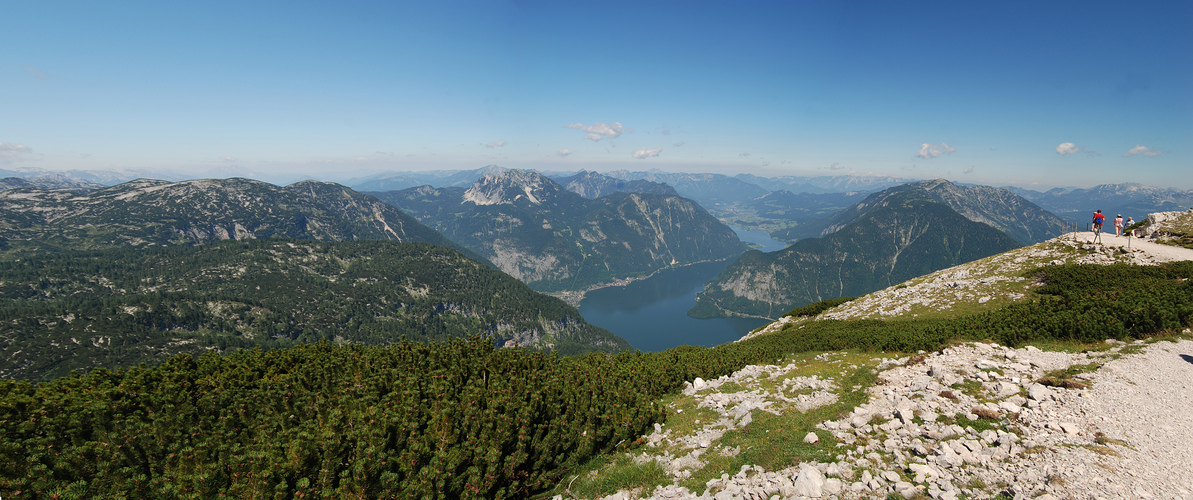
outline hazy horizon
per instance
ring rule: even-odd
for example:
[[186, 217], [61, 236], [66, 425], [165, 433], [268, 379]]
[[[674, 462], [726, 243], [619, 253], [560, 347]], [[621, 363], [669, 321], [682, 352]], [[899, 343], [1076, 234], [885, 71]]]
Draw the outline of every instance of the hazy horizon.
[[[347, 185], [373, 178], [380, 178], [392, 174], [441, 172], [445, 174], [478, 170], [494, 166], [504, 168], [499, 165], [487, 165], [473, 169], [452, 169], [394, 170], [371, 172], [349, 172], [331, 176], [290, 175], [282, 174], [261, 175], [250, 173], [231, 175], [208, 175], [149, 170], [143, 171], [119, 171], [115, 170], [99, 171], [61, 170], [57, 171], [35, 170], [14, 171], [0, 168], [0, 178], [7, 172], [18, 172], [29, 178], [45, 175], [59, 174], [69, 176], [85, 172], [89, 174], [109, 173], [114, 174], [136, 174], [124, 176], [119, 182], [103, 183], [113, 185], [139, 178], [177, 182], [190, 180], [213, 179], [246, 178], [283, 186], [307, 180], [333, 182]], [[920, 178], [878, 175], [850, 174], [822, 174], [804, 175], [790, 174], [766, 176], [747, 172], [720, 174], [732, 177], [742, 174], [756, 175], [760, 177], [775, 178], [787, 176], [796, 177], [875, 177], [900, 179], [904, 182], [912, 182], [942, 178], [957, 184], [1023, 188], [1043, 192], [1056, 188], [1067, 189], [1090, 189], [1101, 185], [1138, 184], [1159, 188], [1169, 188], [1189, 191], [1193, 190], [1170, 186], [1156, 186], [1133, 181], [1117, 182], [1100, 182], [1096, 184], [1077, 185], [989, 184], [945, 177]], [[517, 169], [536, 171], [548, 176], [569, 175], [585, 171], [597, 172], [605, 175], [618, 170], [633, 172], [695, 174], [715, 174], [719, 172], [671, 171], [656, 169], [609, 169], [601, 171], [590, 169], [564, 170], [553, 169]]]

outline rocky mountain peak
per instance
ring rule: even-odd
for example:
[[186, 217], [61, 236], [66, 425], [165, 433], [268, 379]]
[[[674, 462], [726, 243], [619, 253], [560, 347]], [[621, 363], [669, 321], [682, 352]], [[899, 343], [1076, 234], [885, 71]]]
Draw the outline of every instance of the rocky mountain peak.
[[557, 184], [538, 172], [517, 170], [510, 169], [500, 173], [484, 175], [465, 191], [464, 201], [483, 206], [490, 205], [524, 203], [535, 205], [540, 205], [556, 196], [561, 189]]

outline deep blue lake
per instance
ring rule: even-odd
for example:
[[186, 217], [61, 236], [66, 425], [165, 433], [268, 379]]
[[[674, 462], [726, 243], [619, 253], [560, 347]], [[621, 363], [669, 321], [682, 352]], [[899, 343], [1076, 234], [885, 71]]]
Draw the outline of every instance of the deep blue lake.
[[[604, 288], [588, 293], [579, 308], [581, 314], [589, 323], [604, 328], [628, 341], [637, 349], [648, 352], [656, 352], [682, 345], [714, 346], [735, 340], [752, 330], [766, 324], [766, 320], [739, 318], [694, 319], [685, 314], [694, 305], [697, 293], [703, 290], [705, 283], [715, 278], [731, 261], [692, 265], [660, 272], [653, 277], [624, 286]], [[775, 251], [785, 247], [786, 243], [774, 240], [762, 231], [741, 231], [735, 228], [741, 240], [759, 243], [762, 251]]]

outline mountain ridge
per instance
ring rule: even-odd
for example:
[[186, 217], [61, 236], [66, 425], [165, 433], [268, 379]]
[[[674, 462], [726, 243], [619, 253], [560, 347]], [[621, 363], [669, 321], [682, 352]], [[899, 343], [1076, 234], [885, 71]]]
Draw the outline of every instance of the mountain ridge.
[[696, 317], [735, 315], [775, 318], [796, 306], [844, 296], [854, 296], [880, 289], [909, 278], [1020, 246], [1016, 241], [991, 226], [969, 220], [920, 190], [907, 190], [885, 197], [880, 205], [867, 210], [840, 229], [820, 238], [801, 240], [776, 253], [748, 252], [728, 267], [700, 293], [689, 315]]
[[987, 224], [1007, 234], [1022, 244], [1030, 244], [1049, 239], [1063, 233], [1067, 226], [1062, 220], [1038, 206], [1008, 190], [986, 186], [960, 186], [944, 179], [936, 179], [905, 184], [874, 193], [858, 203], [826, 219], [826, 226], [821, 232], [822, 236], [832, 233], [848, 224], [867, 211], [884, 204], [889, 196], [908, 191], [920, 191], [935, 200], [945, 204], [969, 220]]
[[538, 290], [558, 293], [590, 289], [593, 285], [649, 275], [659, 269], [703, 261], [733, 258], [746, 248], [731, 229], [715, 219], [697, 203], [681, 197], [647, 193], [616, 192], [590, 201], [541, 174], [514, 170], [482, 178], [468, 188], [438, 188], [422, 187], [376, 194], [380, 198], [432, 226]]
[[0, 377], [46, 379], [64, 376], [72, 370], [112, 369], [158, 362], [180, 353], [227, 352], [248, 347], [269, 349], [326, 341], [338, 344], [387, 345], [403, 341], [440, 341], [482, 334], [495, 344], [571, 353], [628, 351], [627, 341], [587, 323], [573, 306], [531, 290], [524, 284], [455, 250], [428, 244], [374, 240], [336, 241], [260, 239], [187, 246], [72, 252], [0, 263], [0, 345]]
[[0, 191], [0, 237], [12, 248], [91, 249], [164, 245], [192, 245], [228, 239], [285, 238], [324, 240], [368, 239], [423, 242], [455, 248], [479, 258], [406, 214], [370, 196], [361, 194], [339, 184], [316, 181], [302, 181], [283, 187], [255, 180], [235, 179], [203, 179], [177, 182], [143, 179], [85, 192], [51, 191], [36, 189], [19, 189]]

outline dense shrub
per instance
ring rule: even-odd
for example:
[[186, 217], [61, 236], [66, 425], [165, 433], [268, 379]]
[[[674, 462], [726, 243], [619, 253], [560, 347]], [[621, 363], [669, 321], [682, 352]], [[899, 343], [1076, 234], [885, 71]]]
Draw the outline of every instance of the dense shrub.
[[936, 349], [957, 338], [992, 339], [1011, 346], [1046, 338], [1085, 340], [1142, 336], [1157, 330], [1191, 325], [1193, 314], [1193, 262], [1151, 268], [1123, 266], [1055, 266], [1037, 271], [1045, 283], [1035, 300], [980, 314], [949, 320], [806, 321], [778, 333], [711, 348], [681, 347], [658, 353], [597, 354], [568, 358], [516, 349], [497, 349], [484, 337], [428, 344], [403, 343], [385, 347], [307, 345], [271, 351], [247, 350], [227, 356], [179, 356], [158, 367], [113, 371], [101, 370], [40, 384], [0, 380], [0, 489], [7, 498], [138, 497], [293, 497], [518, 498], [547, 489], [583, 460], [631, 441], [666, 416], [657, 399], [697, 376], [711, 379], [751, 363], [771, 363], [798, 351], [854, 349], [914, 351]]
[[846, 296], [834, 299], [827, 299], [815, 303], [797, 307], [793, 309], [784, 315], [786, 317], [802, 317], [815, 316], [826, 310], [836, 306], [851, 301], [857, 297]]

